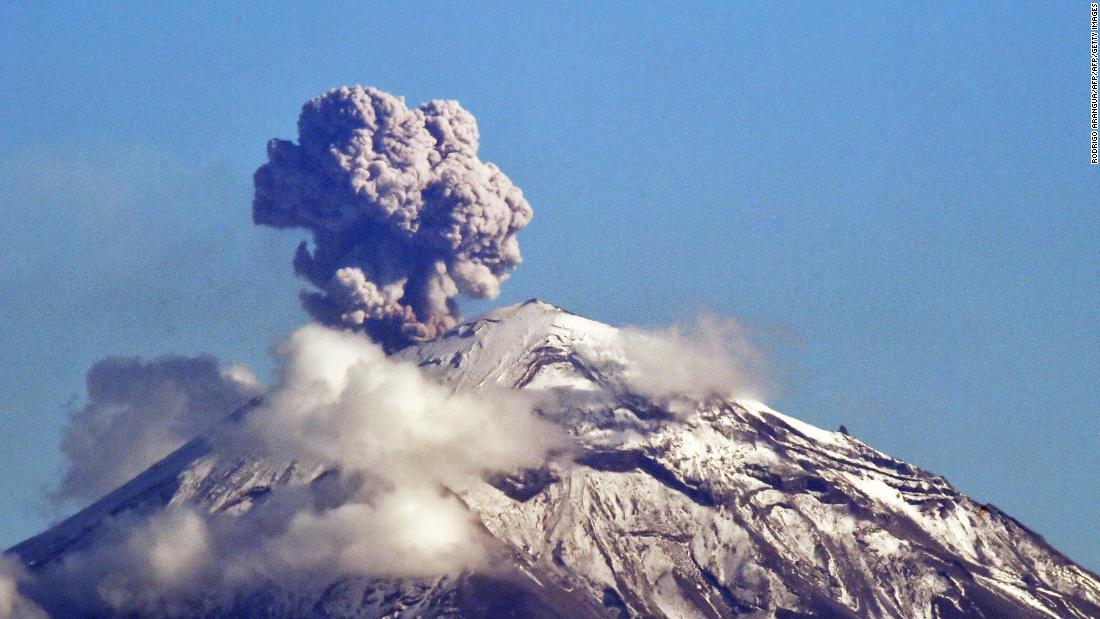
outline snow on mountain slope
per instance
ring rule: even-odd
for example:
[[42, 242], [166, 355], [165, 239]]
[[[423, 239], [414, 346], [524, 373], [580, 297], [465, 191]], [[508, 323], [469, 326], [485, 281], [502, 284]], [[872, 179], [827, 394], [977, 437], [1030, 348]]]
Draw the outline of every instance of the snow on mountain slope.
[[[224, 608], [194, 610], [192, 616], [467, 616], [866, 617], [1100, 617], [1100, 582], [994, 506], [976, 504], [941, 478], [876, 451], [848, 435], [821, 430], [778, 413], [756, 401], [710, 398], [689, 400], [648, 392], [631, 366], [620, 330], [533, 301], [496, 311], [398, 355], [454, 389], [515, 388], [537, 395], [541, 414], [566, 428], [577, 444], [571, 458], [486, 480], [460, 497], [495, 540], [496, 567], [489, 573], [449, 578], [392, 580], [355, 578], [319, 583], [308, 593], [266, 589], [240, 597]], [[38, 571], [93, 543], [104, 521], [129, 511], [152, 513], [166, 505], [188, 505], [229, 518], [262, 513], [267, 497], [285, 485], [306, 486], [323, 493], [327, 469], [320, 464], [221, 457], [200, 437], [78, 515], [11, 550]]]

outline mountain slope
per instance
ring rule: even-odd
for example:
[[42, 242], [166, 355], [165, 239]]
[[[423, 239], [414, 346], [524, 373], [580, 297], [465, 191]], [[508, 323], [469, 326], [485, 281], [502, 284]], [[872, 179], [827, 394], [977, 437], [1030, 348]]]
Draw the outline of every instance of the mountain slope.
[[[495, 568], [488, 573], [450, 578], [393, 580], [350, 578], [314, 583], [313, 590], [289, 592], [270, 587], [244, 594], [223, 607], [190, 609], [191, 616], [512, 616], [825, 617], [1100, 617], [1100, 581], [995, 507], [977, 504], [939, 477], [885, 455], [844, 434], [824, 431], [780, 414], [757, 402], [715, 399], [687, 401], [652, 392], [632, 376], [618, 330], [536, 301], [494, 311], [435, 340], [399, 353], [441, 382], [462, 390], [503, 386], [540, 394], [543, 415], [567, 429], [578, 446], [572, 459], [489, 479], [459, 496], [494, 539]], [[167, 505], [191, 505], [212, 514], [243, 518], [262, 511], [267, 496], [281, 486], [304, 486], [323, 493], [328, 471], [323, 465], [221, 457], [200, 437], [94, 505], [52, 529], [11, 549], [35, 570], [43, 570], [93, 542], [108, 519], [132, 511], [151, 513]], [[39, 600], [56, 615], [71, 611], [60, 602]]]

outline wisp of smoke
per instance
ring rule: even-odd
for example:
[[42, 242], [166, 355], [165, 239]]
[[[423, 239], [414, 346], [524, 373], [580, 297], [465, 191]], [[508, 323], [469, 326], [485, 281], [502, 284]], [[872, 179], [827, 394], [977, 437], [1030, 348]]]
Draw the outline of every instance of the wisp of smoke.
[[320, 290], [301, 295], [306, 309], [322, 323], [359, 329], [391, 349], [434, 337], [456, 325], [459, 318], [455, 297], [496, 298], [501, 284], [521, 259], [516, 233], [530, 222], [532, 211], [522, 193], [498, 167], [477, 157], [479, 134], [475, 118], [454, 100], [433, 100], [410, 110], [403, 99], [373, 88], [356, 86], [334, 89], [304, 104], [298, 123], [299, 143], [276, 139], [268, 142], [268, 162], [256, 170], [253, 218], [257, 224], [303, 228], [312, 232], [314, 248], [301, 243], [294, 260], [295, 271]]
[[604, 347], [579, 346], [578, 352], [590, 362], [611, 371], [623, 390], [661, 402], [673, 412], [686, 412], [692, 408], [683, 404], [715, 398], [740, 398], [763, 399], [768, 386], [769, 369], [766, 355], [750, 341], [744, 328], [735, 320], [702, 311], [689, 323], [660, 328], [621, 327], [614, 342]]

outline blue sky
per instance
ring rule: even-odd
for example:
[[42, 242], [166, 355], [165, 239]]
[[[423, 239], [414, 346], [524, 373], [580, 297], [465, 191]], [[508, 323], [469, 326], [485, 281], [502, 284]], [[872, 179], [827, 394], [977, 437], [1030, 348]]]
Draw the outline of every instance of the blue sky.
[[333, 86], [361, 83], [406, 96], [411, 105], [433, 98], [456, 98], [480, 120], [483, 159], [495, 162], [525, 191], [536, 217], [520, 237], [526, 261], [505, 286], [499, 304], [537, 296], [598, 320], [619, 324], [667, 324], [703, 307], [744, 320], [772, 354], [781, 386], [769, 404], [827, 429], [842, 424], [871, 445], [938, 473], [980, 501], [994, 502], [1093, 571], [1100, 565], [1100, 215], [1096, 200], [1100, 169], [1089, 165], [1089, 4], [945, 3], [936, 7], [835, 3], [808, 8], [775, 3], [738, 6], [594, 3], [517, 8], [506, 4], [244, 4], [234, 7], [152, 3], [55, 5], [0, 3], [0, 110], [0, 352], [0, 547], [42, 529], [54, 515], [42, 497], [63, 471], [57, 444], [68, 407], [83, 401], [83, 371], [105, 354], [210, 353], [270, 373], [269, 344], [305, 320], [288, 261], [301, 234], [254, 228], [250, 222], [251, 178], [271, 137], [293, 138], [301, 103]]

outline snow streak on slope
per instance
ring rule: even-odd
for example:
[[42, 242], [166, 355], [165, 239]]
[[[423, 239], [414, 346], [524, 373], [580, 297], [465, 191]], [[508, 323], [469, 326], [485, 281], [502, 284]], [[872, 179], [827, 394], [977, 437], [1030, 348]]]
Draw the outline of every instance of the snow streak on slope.
[[[292, 592], [270, 587], [246, 593], [216, 609], [194, 609], [191, 616], [452, 616], [881, 617], [1100, 617], [1100, 582], [994, 506], [976, 504], [940, 478], [876, 451], [848, 435], [821, 430], [775, 412], [759, 402], [718, 396], [685, 401], [640, 394], [622, 332], [536, 301], [499, 310], [400, 354], [453, 389], [518, 388], [538, 395], [541, 416], [563, 427], [576, 442], [571, 458], [494, 477], [463, 491], [459, 497], [492, 537], [495, 568], [485, 573], [434, 579], [345, 578]], [[190, 506], [224, 519], [261, 515], [270, 496], [286, 486], [307, 487], [321, 495], [331, 474], [321, 465], [219, 457], [199, 438], [79, 515], [13, 549], [35, 570], [42, 571], [93, 541], [106, 519], [129, 510], [151, 513], [169, 504]]]

